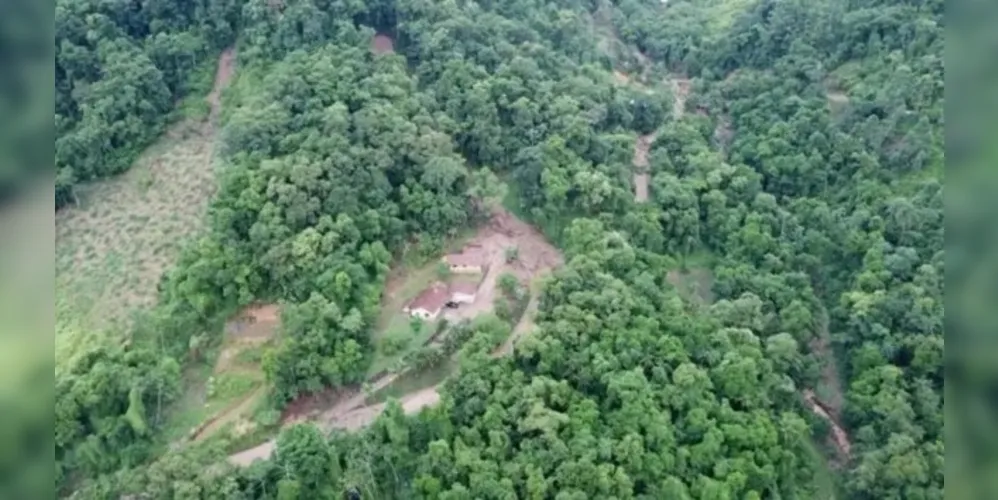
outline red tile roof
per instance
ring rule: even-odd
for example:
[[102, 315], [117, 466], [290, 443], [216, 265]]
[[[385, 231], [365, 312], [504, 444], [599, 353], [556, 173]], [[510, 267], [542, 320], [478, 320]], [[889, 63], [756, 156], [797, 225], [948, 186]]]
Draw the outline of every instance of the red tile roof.
[[406, 306], [411, 310], [420, 309], [424, 309], [432, 313], [437, 311], [443, 307], [449, 300], [451, 294], [446, 285], [442, 283], [437, 282], [423, 291]]

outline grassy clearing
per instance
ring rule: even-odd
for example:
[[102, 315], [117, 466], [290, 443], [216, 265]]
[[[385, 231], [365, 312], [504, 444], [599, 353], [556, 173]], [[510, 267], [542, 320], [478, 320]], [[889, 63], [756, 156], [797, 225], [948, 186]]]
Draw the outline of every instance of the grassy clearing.
[[56, 362], [65, 362], [83, 346], [117, 336], [124, 338], [135, 314], [155, 303], [157, 285], [163, 272], [171, 266], [182, 246], [202, 229], [207, 207], [215, 188], [213, 160], [214, 132], [204, 123], [210, 111], [205, 96], [212, 87], [215, 65], [214, 58], [208, 58], [195, 70], [188, 83], [191, 92], [176, 107], [170, 118], [174, 123], [165, 134], [142, 153], [130, 169], [120, 176], [77, 186], [78, 205], [66, 207], [55, 214], [56, 236]]
[[712, 270], [715, 259], [713, 255], [707, 252], [696, 252], [676, 260], [676, 267], [668, 272], [666, 279], [678, 292], [684, 299], [689, 300], [694, 299], [702, 305], [711, 305], [715, 299], [712, 289], [714, 278]]
[[712, 289], [714, 278], [712, 271], [706, 268], [694, 267], [684, 271], [675, 270], [668, 273], [667, 279], [677, 290], [682, 297], [687, 300], [694, 299], [701, 304], [706, 305], [712, 304], [715, 299]]
[[63, 209], [56, 213], [56, 319], [58, 342], [70, 347], [82, 341], [71, 337], [84, 332], [126, 332], [135, 311], [151, 306], [156, 298], [156, 288], [162, 274], [172, 264], [183, 244], [202, 230], [208, 203], [214, 191], [214, 174], [211, 162], [213, 137], [194, 122], [186, 121], [174, 126], [164, 137], [142, 154], [131, 170], [118, 177], [78, 187], [80, 205]]

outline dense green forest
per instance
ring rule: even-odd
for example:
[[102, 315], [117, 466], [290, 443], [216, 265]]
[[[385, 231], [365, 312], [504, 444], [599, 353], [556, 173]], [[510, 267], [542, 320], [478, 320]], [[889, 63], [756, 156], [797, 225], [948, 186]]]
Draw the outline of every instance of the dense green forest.
[[[808, 447], [825, 441], [830, 427], [805, 404], [800, 391], [821, 384], [823, 363], [838, 364], [846, 394], [838, 415], [853, 444], [837, 466], [841, 498], [941, 499], [943, 482], [942, 405], [942, 2], [756, 0], [579, 2], [259, 0], [245, 2], [99, 2], [57, 1], [56, 42], [57, 204], [71, 202], [73, 184], [120, 172], [162, 128], [194, 67], [233, 42], [239, 46], [240, 79], [223, 116], [225, 169], [210, 214], [211, 232], [190, 246], [161, 284], [159, 305], [138, 323], [127, 346], [96, 346], [56, 377], [56, 489], [85, 499], [141, 494], [151, 498], [338, 498], [350, 491], [364, 498], [817, 498], [812, 478], [820, 466]], [[516, 195], [517, 208], [563, 249], [567, 261], [542, 290], [536, 330], [509, 358], [489, 358], [487, 341], [468, 345], [458, 374], [446, 382], [441, 405], [409, 418], [396, 405], [364, 432], [327, 437], [310, 425], [283, 430], [274, 457], [243, 470], [224, 465], [224, 453], [212, 444], [165, 451], [157, 432], [171, 403], [183, 391], [182, 368], [197, 343], [216, 340], [221, 320], [239, 307], [261, 299], [283, 302], [281, 343], [263, 361], [276, 409], [301, 395], [362, 380], [372, 357], [369, 336], [392, 257], [414, 245], [431, 254], [459, 230], [486, 216], [480, 198], [501, 178]], [[668, 272], [705, 254], [712, 260], [714, 304], [685, 300], [667, 278]], [[653, 132], [650, 199], [634, 201], [631, 159], [635, 137]], [[674, 97], [655, 81], [673, 77], [689, 79], [692, 90], [681, 118], [669, 114]], [[646, 61], [601, 50], [595, 26], [610, 26], [619, 42], [639, 49]], [[655, 92], [613, 82], [612, 69], [640, 73]], [[373, 54], [368, 46], [376, 31], [393, 37], [396, 53]], [[819, 350], [823, 327], [830, 332], [832, 349]]]

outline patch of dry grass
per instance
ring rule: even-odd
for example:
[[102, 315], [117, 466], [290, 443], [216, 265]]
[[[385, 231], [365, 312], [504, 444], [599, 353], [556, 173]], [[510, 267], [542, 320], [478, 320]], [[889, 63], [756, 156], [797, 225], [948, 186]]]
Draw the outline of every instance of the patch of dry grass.
[[212, 154], [214, 136], [204, 123], [188, 120], [176, 125], [141, 156], [129, 171], [117, 177], [79, 186], [79, 205], [67, 207], [56, 213], [56, 311], [57, 357], [71, 355], [86, 336], [126, 333], [134, 313], [153, 304], [161, 276], [175, 260], [183, 244], [200, 232], [204, 225], [207, 206], [215, 188]]

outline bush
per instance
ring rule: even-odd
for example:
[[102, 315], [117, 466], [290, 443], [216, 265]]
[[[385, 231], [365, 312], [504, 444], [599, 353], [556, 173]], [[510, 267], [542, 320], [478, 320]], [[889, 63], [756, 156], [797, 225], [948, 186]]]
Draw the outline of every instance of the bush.
[[380, 343], [380, 349], [382, 353], [387, 356], [392, 356], [399, 353], [406, 348], [411, 340], [411, 337], [403, 332], [390, 332]]
[[520, 284], [518, 279], [511, 273], [505, 272], [498, 277], [498, 285], [501, 291], [508, 297], [516, 297]]
[[507, 264], [511, 263], [517, 260], [519, 255], [518, 247], [507, 247], [504, 252], [505, 260]]

